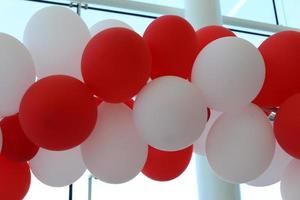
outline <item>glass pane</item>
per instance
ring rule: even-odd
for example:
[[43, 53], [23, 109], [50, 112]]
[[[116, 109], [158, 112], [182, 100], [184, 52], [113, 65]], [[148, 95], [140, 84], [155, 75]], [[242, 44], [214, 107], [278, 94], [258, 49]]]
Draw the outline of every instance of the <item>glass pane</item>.
[[68, 187], [64, 187], [58, 188], [48, 186], [42, 183], [34, 177], [33, 173], [31, 176], [31, 185], [29, 191], [26, 196], [23, 200], [67, 200], [69, 196], [69, 191]]
[[1, 0], [0, 13], [0, 32], [3, 32], [11, 35], [22, 41], [23, 37], [23, 33], [27, 23], [33, 14], [39, 10], [45, 7], [51, 6], [51, 4], [33, 2], [16, 0]]
[[129, 15], [119, 14], [107, 12], [92, 10], [82, 10], [81, 15], [82, 19], [85, 21], [88, 26], [89, 27], [93, 26], [93, 25], [102, 20], [107, 19], [117, 19], [122, 21], [126, 23], [132, 27], [136, 32], [142, 35], [144, 31], [147, 27], [152, 21], [153, 19], [146, 18], [142, 17], [131, 16]]
[[243, 183], [240, 187], [241, 191], [241, 200], [282, 200], [280, 192], [280, 184], [278, 183], [267, 187], [254, 187], [244, 184]]
[[[126, 183], [117, 185], [107, 184], [103, 182], [93, 179], [92, 190], [92, 200], [105, 199], [117, 200], [119, 199], [142, 200], [168, 199], [177, 200], [181, 200], [185, 199], [190, 200], [198, 200], [197, 179], [196, 172], [195, 159], [192, 159], [191, 163], [185, 172], [179, 177], [171, 181], [167, 182], [158, 182], [151, 180], [140, 173], [136, 178]], [[86, 187], [86, 185], [81, 185], [83, 186], [78, 186], [79, 188]]]
[[[90, 172], [86, 171], [86, 173], [78, 180], [73, 184], [73, 200], [88, 200], [88, 180], [90, 176]], [[66, 198], [65, 200], [67, 200]]]
[[280, 24], [292, 27], [300, 28], [300, 11], [299, 13], [300, 7], [300, 1], [298, 0], [277, 0], [276, 3], [278, 13]]
[[272, 0], [226, 0], [220, 0], [221, 4], [221, 7], [222, 15], [239, 18], [268, 23], [276, 23], [275, 18]]

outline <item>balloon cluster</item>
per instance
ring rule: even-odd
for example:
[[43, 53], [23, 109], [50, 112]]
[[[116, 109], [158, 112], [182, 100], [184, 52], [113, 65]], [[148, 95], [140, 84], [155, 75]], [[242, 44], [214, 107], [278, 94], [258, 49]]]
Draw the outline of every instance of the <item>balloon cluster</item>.
[[[195, 32], [192, 26], [183, 18], [176, 16], [162, 16], [152, 22], [147, 28], [142, 38], [128, 24], [115, 20], [100, 21], [89, 30], [81, 19], [71, 10], [60, 7], [48, 7], [37, 12], [29, 21], [24, 32], [23, 44], [9, 35], [0, 33], [0, 115], [4, 117], [0, 124], [0, 175], [0, 199], [23, 199], [30, 186], [30, 169], [41, 182], [54, 187], [66, 186], [76, 181], [87, 169], [97, 178], [108, 183], [123, 183], [132, 179], [140, 172], [151, 179], [159, 181], [169, 181], [183, 173], [190, 161], [193, 151], [207, 156], [210, 165], [217, 175], [228, 182], [249, 184], [259, 186], [270, 185], [282, 179], [282, 195], [285, 200], [296, 200], [300, 195], [296, 186], [300, 184], [300, 152], [300, 97], [300, 33], [293, 31], [287, 31], [275, 34], [264, 41], [258, 49], [247, 41], [237, 37], [229, 30], [220, 26], [207, 26]], [[271, 115], [278, 110], [273, 127], [263, 110], [273, 111]], [[294, 159], [286, 168], [288, 162]]]

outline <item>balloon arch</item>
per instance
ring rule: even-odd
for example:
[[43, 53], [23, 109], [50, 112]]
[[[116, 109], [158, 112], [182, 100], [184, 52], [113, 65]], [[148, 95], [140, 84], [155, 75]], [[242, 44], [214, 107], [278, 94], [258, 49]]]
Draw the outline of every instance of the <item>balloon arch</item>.
[[[0, 99], [0, 114], [3, 118], [0, 124], [0, 199], [22, 199], [26, 194], [30, 185], [30, 170], [43, 183], [57, 188], [71, 184], [81, 177], [87, 168], [99, 180], [109, 183], [119, 184], [129, 181], [141, 172], [146, 176], [157, 181], [169, 181], [179, 176], [188, 166], [193, 152], [206, 156], [213, 171], [223, 180], [233, 183], [246, 183], [257, 186], [266, 186], [281, 180], [281, 190], [284, 200], [298, 199], [300, 192], [297, 187], [300, 183], [300, 140], [300, 33], [295, 31], [286, 31], [275, 34], [266, 39], [258, 49], [246, 40], [236, 37], [234, 33], [221, 26], [207, 26], [195, 32], [192, 26], [183, 18], [171, 15], [159, 17], [148, 26], [143, 36], [137, 35], [129, 25], [117, 20], [107, 20], [101, 21], [89, 29], [77, 15], [68, 9], [54, 6], [42, 9], [32, 16], [25, 29], [23, 43], [5, 33], [0, 33], [0, 88], [2, 93]], [[273, 109], [277, 111], [273, 126], [268, 117]]]

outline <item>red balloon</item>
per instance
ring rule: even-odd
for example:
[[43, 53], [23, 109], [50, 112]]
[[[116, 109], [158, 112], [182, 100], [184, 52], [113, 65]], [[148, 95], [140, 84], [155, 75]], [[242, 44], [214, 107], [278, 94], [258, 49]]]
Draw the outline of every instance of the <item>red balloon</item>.
[[94, 100], [95, 100], [97, 106], [98, 106], [104, 101], [100, 99], [96, 96], [94, 96]]
[[95, 99], [85, 84], [78, 80], [72, 77], [63, 75], [53, 75], [39, 80], [28, 89], [21, 101], [19, 115], [20, 123], [27, 137], [38, 146], [51, 150], [64, 150], [72, 148], [82, 143], [91, 133], [95, 125], [97, 117], [97, 107]]
[[168, 151], [162, 151], [149, 146], [148, 149], [148, 155], [147, 160], [144, 167], [142, 171], [142, 173], [151, 179], [158, 181], [168, 181], [176, 178], [182, 174], [188, 166], [192, 156], [193, 150], [193, 146], [190, 146], [184, 149], [177, 151], [170, 152]]
[[186, 79], [190, 76], [193, 64], [195, 59], [197, 55], [197, 40], [195, 32], [192, 26], [184, 19], [178, 16], [167, 15], [158, 18], [151, 23], [147, 28], [143, 36], [146, 42], [150, 48], [152, 55], [152, 60], [153, 62], [152, 67], [151, 78], [156, 78], [162, 76], [169, 75], [178, 76]]
[[134, 100], [132, 99], [129, 100], [125, 102], [124, 103], [131, 109], [133, 109], [134, 104]]
[[300, 93], [297, 94], [287, 99], [280, 107], [275, 117], [274, 124], [274, 128], [275, 136], [278, 142], [283, 149], [289, 154], [294, 157], [298, 159], [300, 159], [300, 114], [299, 116], [300, 110]]
[[26, 162], [13, 162], [9, 160], [8, 160], [2, 156], [0, 156], [0, 199], [7, 200], [20, 200], [24, 198], [27, 193], [29, 189], [31, 180], [31, 176], [29, 166]]
[[236, 36], [233, 32], [226, 28], [222, 26], [213, 25], [211, 26], [207, 26], [196, 31], [196, 35], [198, 40], [198, 52], [199, 52], [207, 45], [213, 41], [220, 38], [225, 37], [234, 37]]
[[260, 45], [259, 49], [264, 59], [266, 67], [266, 76], [264, 84], [260, 92], [254, 101], [254, 103], [260, 106], [265, 107], [277, 107], [285, 100], [289, 97], [296, 93], [300, 92], [300, 77], [299, 79], [300, 71], [300, 32], [292, 31], [284, 31], [275, 34], [268, 38]]
[[1, 130], [3, 135], [3, 144], [1, 154], [8, 159], [17, 162], [25, 162], [30, 160], [35, 156], [38, 151], [39, 147], [38, 147], [29, 140], [23, 131], [20, 125], [18, 114], [9, 117], [5, 117], [0, 123]]
[[120, 103], [125, 101], [136, 95], [147, 82], [150, 76], [151, 68], [151, 54], [143, 38], [136, 33], [128, 29], [122, 28], [110, 28], [99, 33], [90, 40], [84, 51], [82, 58], [82, 73], [84, 80], [94, 93], [101, 99], [107, 102], [116, 103]]

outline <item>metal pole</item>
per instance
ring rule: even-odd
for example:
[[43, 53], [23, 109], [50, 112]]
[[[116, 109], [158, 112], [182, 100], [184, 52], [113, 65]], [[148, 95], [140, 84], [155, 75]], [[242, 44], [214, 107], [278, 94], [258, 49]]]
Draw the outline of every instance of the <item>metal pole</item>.
[[277, 12], [276, 1], [274, 0], [272, 0], [273, 7], [274, 11], [274, 13], [276, 25], [279, 25], [278, 13]]
[[73, 185], [71, 185], [73, 184], [69, 185], [69, 200], [73, 200]]
[[[211, 169], [205, 156], [196, 155], [196, 165], [198, 185], [199, 196], [199, 200], [240, 200], [240, 192], [239, 185], [234, 185], [223, 181], [217, 177]], [[188, 21], [193, 25], [196, 30], [202, 27], [210, 25], [218, 25], [222, 24], [222, 20], [220, 8], [220, 4], [219, 0], [185, 0], [185, 16]]]
[[88, 179], [88, 200], [92, 200], [92, 184], [93, 176], [90, 176]]

